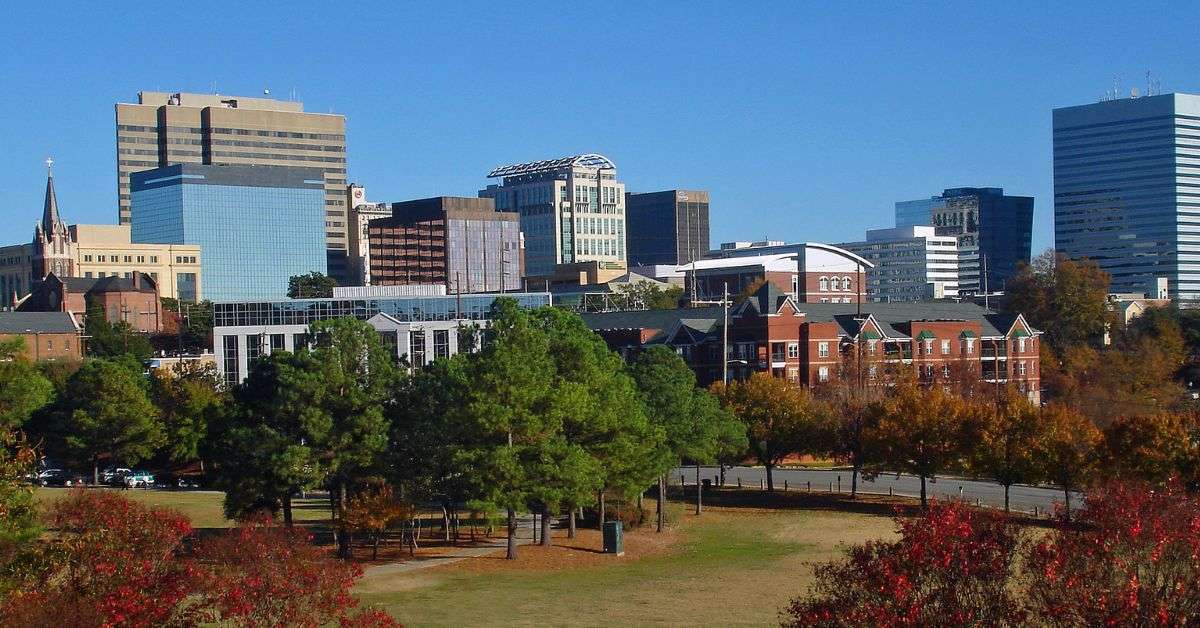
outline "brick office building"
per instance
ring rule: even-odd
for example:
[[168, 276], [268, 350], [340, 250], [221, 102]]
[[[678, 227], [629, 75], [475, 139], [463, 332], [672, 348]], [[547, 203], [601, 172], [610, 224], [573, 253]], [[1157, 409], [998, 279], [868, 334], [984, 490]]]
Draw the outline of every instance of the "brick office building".
[[157, 333], [162, 331], [162, 310], [156, 282], [147, 273], [133, 272], [130, 278], [111, 277], [99, 278], [57, 277], [52, 275], [34, 285], [31, 293], [17, 305], [17, 310], [21, 312], [65, 312], [73, 314], [81, 323], [85, 322], [90, 308], [99, 308], [110, 323], [127, 322], [139, 333]]
[[0, 343], [16, 338], [23, 339], [23, 351], [26, 358], [35, 361], [77, 361], [83, 358], [83, 341], [81, 335], [81, 325], [70, 312], [0, 312]]
[[[864, 379], [883, 382], [883, 370], [910, 374], [925, 382], [1013, 385], [1035, 402], [1040, 401], [1039, 333], [1020, 316], [990, 313], [976, 304], [932, 302], [864, 303], [860, 314], [856, 304], [801, 303], [768, 281], [751, 297], [729, 308], [728, 355], [730, 379], [744, 380], [758, 370], [810, 387], [837, 381], [847, 360], [861, 352]], [[702, 386], [722, 379], [723, 307], [583, 314], [584, 322], [629, 360], [643, 347], [660, 344], [673, 348], [693, 369]]]
[[[779, 291], [791, 294], [797, 303], [855, 303], [866, 300], [864, 286], [867, 272], [874, 266], [871, 262], [852, 252], [827, 244], [809, 242], [797, 244], [725, 249], [713, 253], [722, 256], [678, 266], [685, 278], [685, 294], [690, 295], [694, 281], [697, 301], [719, 301], [727, 284], [730, 295], [737, 295], [764, 282], [773, 284]], [[758, 255], [747, 255], [746, 252], [766, 251]]]

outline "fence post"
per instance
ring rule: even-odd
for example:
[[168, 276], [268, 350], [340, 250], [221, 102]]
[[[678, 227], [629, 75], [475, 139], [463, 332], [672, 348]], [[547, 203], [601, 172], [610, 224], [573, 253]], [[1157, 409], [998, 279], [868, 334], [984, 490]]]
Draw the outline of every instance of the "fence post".
[[837, 492], [840, 493], [841, 491], [841, 478], [840, 474], [838, 475], [837, 476]]
[[760, 490], [764, 489], [764, 481], [761, 477], [760, 480]]
[[893, 487], [891, 486], [889, 486], [889, 497], [893, 496]]
[[785, 479], [784, 482], [784, 488], [785, 492], [789, 490], [788, 485], [788, 480]]
[[737, 485], [740, 490], [742, 487], [742, 480], [740, 476], [737, 479]]
[[811, 487], [811, 481], [807, 481], [807, 489], [810, 494], [812, 490]]
[[684, 473], [683, 475], [682, 473], [680, 476], [681, 484], [681, 486], [685, 486], [686, 482]]
[[829, 483], [829, 491], [827, 492], [832, 493], [833, 491], [833, 483], [831, 480]]

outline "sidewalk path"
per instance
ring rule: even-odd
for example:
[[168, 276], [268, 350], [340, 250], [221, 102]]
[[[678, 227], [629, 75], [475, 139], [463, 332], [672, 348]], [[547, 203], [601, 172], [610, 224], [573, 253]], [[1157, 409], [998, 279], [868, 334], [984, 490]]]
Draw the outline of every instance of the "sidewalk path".
[[[507, 538], [500, 538], [486, 544], [473, 547], [458, 548], [454, 554], [420, 557], [403, 562], [390, 563], [368, 567], [364, 569], [364, 576], [378, 576], [399, 574], [411, 572], [453, 563], [471, 558], [475, 558], [506, 550], [507, 546]], [[517, 545], [527, 545], [532, 543], [533, 520], [531, 516], [523, 516], [518, 518], [517, 532]]]

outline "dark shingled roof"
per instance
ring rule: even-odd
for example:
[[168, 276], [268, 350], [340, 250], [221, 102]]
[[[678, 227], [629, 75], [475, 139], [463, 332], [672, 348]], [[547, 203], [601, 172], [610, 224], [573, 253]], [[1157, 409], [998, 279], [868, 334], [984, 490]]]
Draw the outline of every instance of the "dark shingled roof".
[[0, 333], [9, 334], [40, 333], [77, 333], [78, 330], [71, 315], [65, 312], [0, 312]]
[[[980, 305], [964, 302], [919, 301], [915, 302], [863, 303], [861, 320], [872, 314], [886, 335], [893, 337], [910, 337], [910, 321], [946, 321], [959, 320], [980, 322], [982, 337], [1005, 335], [1016, 320], [1017, 315], [989, 313]], [[657, 329], [667, 333], [682, 321], [694, 329], [711, 329], [713, 325], [719, 325], [723, 315], [721, 306], [713, 307], [581, 314], [586, 325], [592, 330], [637, 329]], [[856, 304], [810, 303], [799, 303], [796, 308], [805, 315], [803, 320], [809, 322], [836, 322], [844, 335], [857, 336], [860, 323]], [[788, 294], [765, 287], [756, 294], [759, 299], [751, 299], [753, 306], [758, 307], [763, 299], [777, 306]]]
[[[71, 293], [82, 293], [129, 292], [134, 291], [133, 280], [129, 278], [111, 276], [100, 278], [66, 277], [60, 278]], [[137, 291], [146, 292], [157, 292], [156, 286], [152, 277], [144, 273], [142, 273], [141, 287]]]

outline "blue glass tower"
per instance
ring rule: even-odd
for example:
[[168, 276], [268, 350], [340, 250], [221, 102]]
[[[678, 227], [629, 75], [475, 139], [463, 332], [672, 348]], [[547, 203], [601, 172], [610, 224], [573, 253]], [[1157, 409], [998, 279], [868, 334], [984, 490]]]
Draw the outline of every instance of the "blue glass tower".
[[1090, 258], [1111, 275], [1113, 292], [1138, 292], [1156, 296], [1158, 279], [1166, 277], [1170, 296], [1183, 302], [1200, 300], [1200, 95], [1166, 94], [1054, 109], [1053, 114], [1053, 147], [1056, 248], [1071, 258]]
[[285, 297], [290, 276], [316, 271], [326, 273], [324, 202], [324, 181], [321, 169], [271, 166], [223, 166], [179, 164], [131, 174], [133, 243], [193, 244], [202, 246], [202, 292], [211, 300], [240, 300]]

